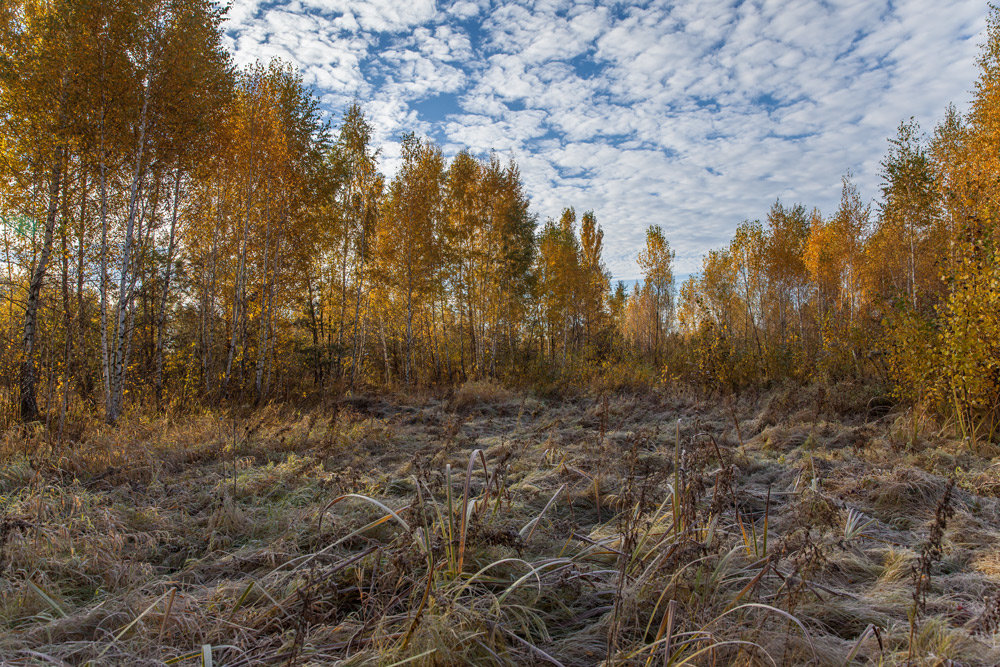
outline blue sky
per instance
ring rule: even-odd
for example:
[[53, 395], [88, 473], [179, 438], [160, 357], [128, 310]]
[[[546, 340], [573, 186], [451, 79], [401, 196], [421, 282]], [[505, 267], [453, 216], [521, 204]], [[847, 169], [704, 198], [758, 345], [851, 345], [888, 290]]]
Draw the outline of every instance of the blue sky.
[[391, 175], [397, 166], [400, 133], [411, 130], [436, 140], [449, 156], [464, 147], [517, 159], [535, 210], [543, 220], [567, 206], [594, 210], [605, 231], [605, 260], [616, 278], [633, 279], [640, 274], [634, 262], [648, 224], [661, 224], [677, 253], [678, 273], [696, 271], [705, 250], [725, 244], [741, 219], [762, 217], [776, 198], [832, 212], [838, 202], [841, 176], [851, 169], [866, 198], [877, 195], [879, 161], [899, 122], [913, 115], [929, 131], [950, 101], [965, 109], [971, 96], [988, 5], [982, 0], [802, 0], [768, 1], [690, 0], [630, 2], [554, 0], [519, 2], [404, 0], [296, 0], [278, 3], [259, 0], [233, 0], [226, 27], [229, 44], [239, 65], [276, 56], [297, 65], [335, 121], [352, 100], [362, 101], [383, 146], [383, 170]]

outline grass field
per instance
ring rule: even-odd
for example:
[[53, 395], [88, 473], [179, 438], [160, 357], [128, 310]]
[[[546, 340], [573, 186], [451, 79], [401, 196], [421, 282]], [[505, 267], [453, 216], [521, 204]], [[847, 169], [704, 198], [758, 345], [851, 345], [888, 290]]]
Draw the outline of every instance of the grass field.
[[825, 390], [786, 389], [733, 401], [660, 394], [544, 399], [486, 384], [468, 384], [452, 395], [357, 396], [297, 410], [277, 405], [244, 414], [184, 416], [113, 428], [81, 425], [74, 444], [52, 445], [41, 431], [11, 430], [3, 436], [0, 498], [0, 660], [5, 664], [425, 664], [677, 665], [682, 664], [1000, 664], [1000, 459], [996, 450], [960, 442], [911, 413], [890, 412], [861, 388], [845, 385]]

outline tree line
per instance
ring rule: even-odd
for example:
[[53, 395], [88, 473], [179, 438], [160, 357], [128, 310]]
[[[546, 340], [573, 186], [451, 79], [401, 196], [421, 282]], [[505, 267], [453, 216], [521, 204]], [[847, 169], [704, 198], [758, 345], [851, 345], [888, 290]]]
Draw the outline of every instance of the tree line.
[[113, 424], [128, 410], [219, 401], [257, 401], [353, 387], [450, 385], [477, 378], [580, 378], [637, 372], [715, 393], [782, 381], [829, 382], [848, 378], [880, 383], [904, 400], [925, 404], [970, 430], [993, 424], [1000, 408], [1000, 280], [996, 260], [1000, 30], [993, 10], [971, 111], [963, 115], [951, 108], [929, 137], [912, 120], [901, 125], [882, 163], [881, 198], [872, 206], [845, 177], [840, 205], [832, 214], [777, 201], [763, 220], [744, 221], [727, 247], [708, 252], [698, 273], [675, 286], [673, 250], [661, 227], [651, 226], [637, 259], [644, 279], [631, 288], [612, 281], [602, 258], [604, 233], [594, 212], [566, 208], [558, 219], [540, 222], [531, 210], [517, 163], [463, 151], [448, 159], [434, 143], [412, 134], [401, 137], [401, 165], [393, 176], [380, 172], [380, 152], [361, 104], [353, 104], [333, 127], [294, 68], [278, 61], [236, 69], [222, 44], [222, 10], [208, 0], [17, 0], [0, 6], [0, 270], [0, 399], [9, 421], [44, 419], [61, 430], [70, 413], [98, 414]]
[[929, 135], [912, 119], [901, 123], [881, 163], [880, 198], [873, 204], [866, 203], [849, 177], [844, 179], [840, 206], [828, 217], [800, 205], [774, 204], [764, 220], [742, 222], [728, 246], [706, 254], [700, 271], [682, 284], [678, 299], [678, 331], [684, 342], [687, 377], [707, 388], [730, 390], [785, 378], [806, 382], [851, 378], [880, 383], [899, 399], [952, 422], [967, 439], [995, 438], [1000, 412], [1000, 269], [997, 253], [1000, 235], [1000, 10], [990, 9], [987, 38], [978, 61], [979, 74], [969, 112], [962, 114], [951, 105]]

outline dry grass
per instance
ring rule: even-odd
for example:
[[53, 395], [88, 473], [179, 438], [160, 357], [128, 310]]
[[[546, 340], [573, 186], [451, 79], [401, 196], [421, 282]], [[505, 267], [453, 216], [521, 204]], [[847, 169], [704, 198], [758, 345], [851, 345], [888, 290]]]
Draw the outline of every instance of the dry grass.
[[451, 407], [458, 412], [467, 412], [473, 409], [486, 407], [497, 404], [507, 403], [514, 399], [514, 394], [501, 385], [487, 380], [470, 380], [459, 387], [453, 397]]
[[[652, 394], [542, 401], [489, 384], [472, 383], [450, 397], [356, 397], [304, 412], [273, 406], [254, 413], [134, 419], [117, 430], [82, 421], [72, 425], [74, 442], [55, 443], [41, 430], [8, 429], [0, 443], [0, 662], [7, 664], [400, 664], [823, 664], [997, 664], [1000, 518], [996, 461], [971, 455], [936, 433], [899, 445], [899, 417], [856, 410], [788, 392], [726, 405]], [[923, 609], [910, 633], [914, 573], [949, 475], [957, 480], [938, 558], [924, 561]]]

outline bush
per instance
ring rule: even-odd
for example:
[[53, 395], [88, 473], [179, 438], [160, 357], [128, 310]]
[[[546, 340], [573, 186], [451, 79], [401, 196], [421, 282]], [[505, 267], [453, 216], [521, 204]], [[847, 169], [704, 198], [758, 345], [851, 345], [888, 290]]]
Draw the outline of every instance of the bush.
[[501, 403], [513, 400], [514, 395], [504, 387], [490, 380], [471, 380], [466, 382], [455, 392], [452, 402], [452, 406], [455, 410], [464, 411], [481, 404], [490, 404]]

